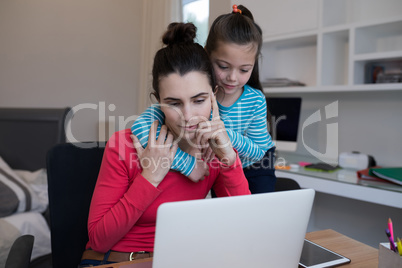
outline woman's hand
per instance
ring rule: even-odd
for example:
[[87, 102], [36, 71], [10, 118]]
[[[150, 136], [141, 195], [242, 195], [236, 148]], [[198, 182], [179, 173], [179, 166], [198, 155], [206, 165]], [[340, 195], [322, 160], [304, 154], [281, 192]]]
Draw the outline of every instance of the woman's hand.
[[143, 170], [141, 174], [146, 179], [152, 184], [157, 187], [164, 178], [170, 169], [176, 152], [178, 147], [177, 143], [173, 143], [173, 135], [169, 131], [165, 125], [162, 126], [159, 135], [158, 139], [156, 139], [156, 134], [158, 123], [158, 121], [154, 121], [151, 126], [149, 133], [148, 143], [145, 149], [143, 148], [138, 139], [135, 135], [131, 135], [133, 142], [134, 146], [137, 151], [139, 161]]
[[[212, 117], [211, 121], [200, 122], [196, 135], [197, 135], [197, 144], [202, 145], [202, 152], [206, 158], [210, 158], [212, 154], [208, 150], [209, 147], [211, 148], [213, 153], [221, 162], [225, 164], [230, 165], [234, 164], [236, 160], [236, 154], [232, 146], [231, 142], [227, 133], [223, 122], [220, 118], [219, 113], [219, 109], [216, 100], [215, 95], [211, 94]], [[209, 146], [205, 146], [208, 142]]]

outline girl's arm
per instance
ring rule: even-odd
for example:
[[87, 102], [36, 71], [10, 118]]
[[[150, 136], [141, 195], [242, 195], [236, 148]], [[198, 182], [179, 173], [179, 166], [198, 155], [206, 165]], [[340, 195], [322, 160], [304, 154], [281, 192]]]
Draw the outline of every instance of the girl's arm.
[[[144, 148], [147, 146], [149, 137], [148, 134], [151, 126], [154, 121], [159, 121], [156, 137], [159, 137], [160, 129], [164, 123], [165, 119], [163, 112], [161, 110], [159, 105], [152, 105], [145, 110], [135, 121], [131, 129], [132, 133], [136, 136], [141, 144]], [[196, 158], [184, 152], [179, 148], [176, 153], [171, 169], [178, 171], [184, 175], [188, 177], [192, 172], [196, 164]]]
[[259, 161], [264, 155], [268, 149], [274, 146], [274, 144], [270, 135], [267, 128], [267, 108], [266, 103], [264, 98], [254, 111], [249, 123], [245, 136], [231, 129], [227, 129], [227, 131], [234, 148], [238, 151], [239, 156], [243, 159], [253, 162]]

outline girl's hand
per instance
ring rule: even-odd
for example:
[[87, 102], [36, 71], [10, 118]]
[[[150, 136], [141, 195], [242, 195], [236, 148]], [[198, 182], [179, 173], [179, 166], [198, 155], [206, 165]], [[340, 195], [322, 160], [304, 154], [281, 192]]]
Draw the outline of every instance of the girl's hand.
[[205, 161], [201, 160], [203, 159], [196, 159], [196, 164], [193, 170], [189, 175], [188, 177], [191, 181], [196, 182], [197, 182], [201, 181], [205, 179], [206, 178], [204, 177], [209, 175], [209, 168]]
[[[220, 120], [219, 111], [215, 96], [214, 94], [211, 94], [212, 117], [211, 121], [200, 122], [196, 135], [197, 135], [197, 144], [204, 145], [208, 142], [213, 152], [220, 161], [225, 164], [230, 165], [234, 164], [236, 160], [236, 154], [233, 148], [230, 140], [225, 128], [223, 121]], [[203, 147], [202, 151], [208, 158], [208, 151], [206, 146], [201, 146]]]
[[211, 162], [215, 157], [215, 155], [212, 149], [209, 145], [208, 143], [208, 147], [204, 148], [203, 147], [202, 153], [203, 151], [203, 157], [206, 162]]
[[152, 184], [157, 187], [164, 178], [170, 169], [174, 158], [174, 156], [178, 147], [177, 143], [173, 143], [173, 135], [170, 133], [165, 125], [162, 126], [160, 132], [158, 139], [156, 139], [156, 134], [158, 123], [158, 121], [154, 121], [151, 126], [149, 133], [148, 143], [145, 149], [143, 148], [138, 139], [135, 135], [131, 135], [135, 149], [137, 150], [138, 158], [140, 162], [142, 169], [142, 176], [146, 179]]

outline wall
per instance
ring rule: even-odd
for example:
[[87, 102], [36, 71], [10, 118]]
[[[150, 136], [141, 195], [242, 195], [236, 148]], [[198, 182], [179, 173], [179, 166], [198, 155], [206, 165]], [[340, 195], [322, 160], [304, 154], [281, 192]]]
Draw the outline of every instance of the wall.
[[71, 107], [89, 102], [95, 107], [78, 110], [72, 122], [72, 133], [76, 139], [81, 141], [98, 139], [98, 125], [99, 117], [112, 118], [120, 116], [127, 118], [137, 113], [135, 106], [139, 82], [141, 43], [142, 0], [61, 0], [57, 1], [47, 0], [1, 0], [0, 5], [0, 107]]
[[214, 1], [210, 0], [209, 7], [209, 26], [212, 25], [213, 21], [220, 15], [231, 12], [232, 8], [231, 1], [229, 0], [224, 0]]

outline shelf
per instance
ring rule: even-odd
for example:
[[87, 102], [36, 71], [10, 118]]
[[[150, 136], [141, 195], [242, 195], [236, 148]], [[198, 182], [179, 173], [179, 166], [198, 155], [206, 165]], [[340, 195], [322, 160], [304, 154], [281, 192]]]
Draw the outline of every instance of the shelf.
[[262, 49], [262, 57], [260, 73], [260, 79], [262, 82], [270, 78], [280, 78], [285, 77], [289, 79], [299, 81], [309, 86], [315, 86], [317, 79], [316, 73], [317, 69], [317, 35], [311, 36], [303, 36], [301, 37], [264, 43]]
[[354, 55], [353, 60], [358, 61], [370, 61], [381, 60], [385, 60], [389, 59], [390, 60], [402, 58], [402, 49], [401, 51], [391, 52], [374, 53], [370, 53], [364, 54]]
[[[354, 84], [372, 84], [382, 72], [387, 73], [391, 72], [396, 73], [400, 72], [402, 68], [402, 57], [401, 53], [396, 54], [394, 53], [380, 53], [380, 56], [385, 56], [380, 58], [375, 58], [371, 57], [370, 60], [363, 60], [354, 62]], [[395, 57], [386, 57], [387, 55], [389, 56], [393, 55]]]
[[[373, 0], [317, 0], [319, 27], [306, 27], [298, 31], [287, 31], [264, 39], [261, 52], [262, 60], [260, 67], [260, 79], [263, 84], [267, 79], [284, 78], [303, 83], [306, 87], [269, 88], [265, 90], [271, 94], [288, 93], [341, 92], [380, 91], [401, 90], [401, 83], [395, 84], [369, 84], [377, 73], [371, 74], [370, 65], [376, 66], [377, 62], [388, 65], [393, 61], [392, 72], [401, 70], [400, 63], [402, 59], [402, 1], [388, 0], [381, 1]], [[272, 25], [276, 24], [268, 16], [260, 17], [264, 25]], [[295, 16], [295, 21], [299, 20]]]
[[324, 86], [329, 85], [348, 85], [349, 55], [349, 30], [342, 30], [323, 34], [322, 39], [322, 53], [321, 62], [320, 74], [321, 81], [318, 83]]
[[350, 27], [349, 25], [336, 25], [338, 26], [334, 26], [323, 28], [322, 29], [322, 33], [325, 34], [334, 32], [343, 31], [349, 31]]
[[350, 86], [346, 85], [338, 86], [331, 86], [309, 87], [286, 87], [268, 88], [264, 88], [263, 91], [266, 94], [270, 94], [293, 93], [323, 93], [328, 92], [326, 93], [349, 92], [364, 92], [387, 91], [402, 91], [402, 83], [385, 83], [383, 84], [372, 84], [354, 85]]
[[263, 39], [263, 43], [274, 42], [285, 42], [301, 40], [308, 40], [312, 38], [315, 39], [315, 37], [318, 33], [318, 31], [316, 30], [311, 30], [309, 31], [298, 32], [296, 33], [285, 34], [278, 36], [274, 36], [266, 37]]
[[346, 25], [361, 24], [368, 24], [380, 20], [384, 20], [391, 17], [401, 16], [402, 12], [402, 1], [385, 0], [381, 1], [375, 0], [367, 0], [363, 1], [359, 0], [322, 0], [322, 28]]
[[387, 23], [382, 23], [377, 25], [373, 25], [357, 28], [355, 30], [355, 41], [354, 51], [355, 55], [372, 53], [391, 52], [402, 52], [402, 18], [400, 21], [396, 21]]
[[402, 7], [397, 16], [393, 16], [381, 18], [372, 18], [371, 20], [367, 21], [360, 22], [356, 22], [346, 26], [350, 28], [355, 28], [357, 29], [367, 27], [376, 26], [384, 24], [390, 24], [396, 22], [400, 22], [402, 19]]

